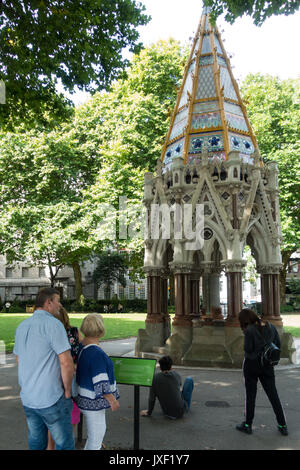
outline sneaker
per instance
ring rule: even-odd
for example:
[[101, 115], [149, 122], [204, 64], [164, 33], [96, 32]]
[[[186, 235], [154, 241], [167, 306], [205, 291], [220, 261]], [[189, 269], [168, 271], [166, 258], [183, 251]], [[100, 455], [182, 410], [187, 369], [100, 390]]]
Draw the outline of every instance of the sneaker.
[[278, 428], [281, 434], [285, 436], [289, 435], [288, 434], [288, 430], [286, 425], [283, 426], [279, 425], [278, 424]]
[[236, 429], [247, 434], [252, 434], [252, 429], [251, 425], [249, 425], [244, 422], [240, 423], [242, 424], [236, 426]]

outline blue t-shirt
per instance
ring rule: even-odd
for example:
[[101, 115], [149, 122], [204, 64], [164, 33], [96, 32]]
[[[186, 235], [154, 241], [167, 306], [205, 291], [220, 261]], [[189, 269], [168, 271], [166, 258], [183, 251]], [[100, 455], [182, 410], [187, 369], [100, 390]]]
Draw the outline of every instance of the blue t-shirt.
[[70, 349], [68, 338], [63, 324], [51, 314], [43, 310], [36, 310], [32, 316], [21, 323], [16, 330], [15, 339], [14, 354], [18, 356], [19, 362], [18, 372], [19, 384], [21, 388], [20, 394], [23, 405], [35, 409], [41, 409], [49, 407], [57, 402], [64, 392], [63, 382], [61, 376], [61, 370], [58, 355]]

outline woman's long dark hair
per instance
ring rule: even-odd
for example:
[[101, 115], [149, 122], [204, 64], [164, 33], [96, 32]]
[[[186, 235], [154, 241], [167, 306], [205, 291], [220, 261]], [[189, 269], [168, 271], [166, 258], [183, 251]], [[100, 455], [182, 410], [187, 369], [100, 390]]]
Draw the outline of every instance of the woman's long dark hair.
[[243, 308], [240, 312], [238, 317], [242, 331], [243, 330], [244, 332], [248, 325], [255, 324], [261, 329], [262, 329], [261, 319], [259, 317], [254, 311], [248, 308]]

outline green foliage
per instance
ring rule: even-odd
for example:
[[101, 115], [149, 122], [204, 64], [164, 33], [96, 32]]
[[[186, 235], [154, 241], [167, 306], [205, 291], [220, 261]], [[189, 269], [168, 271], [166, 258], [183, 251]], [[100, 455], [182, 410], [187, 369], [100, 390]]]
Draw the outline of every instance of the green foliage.
[[259, 144], [260, 151], [265, 161], [274, 159], [278, 164], [279, 173], [278, 177], [280, 193], [280, 206], [283, 237], [283, 243], [282, 250], [288, 252], [288, 258], [299, 246], [300, 220], [300, 161], [299, 157], [300, 149], [300, 80], [281, 80], [277, 77], [258, 75], [248, 75], [243, 83], [241, 91], [246, 105], [249, 117]]
[[300, 294], [300, 279], [298, 278], [291, 278], [290, 280], [289, 278], [289, 282], [288, 286], [291, 293], [292, 294]]
[[55, 86], [59, 80], [66, 89], [72, 92], [76, 86], [80, 89], [92, 90], [106, 88], [120, 73], [129, 62], [122, 57], [122, 52], [126, 47], [131, 51], [139, 51], [142, 45], [137, 43], [139, 36], [137, 27], [146, 24], [150, 18], [143, 14], [144, 6], [134, 0], [63, 0], [59, 2], [52, 0], [27, 0], [23, 2], [16, 0], [2, 0], [0, 15], [0, 79], [4, 80], [6, 87], [7, 105], [1, 109], [2, 121], [9, 122], [13, 117], [18, 119], [27, 118], [27, 110], [41, 119], [44, 111], [49, 109], [61, 111], [63, 99], [55, 93]]
[[281, 313], [289, 313], [294, 311], [294, 307], [291, 305], [287, 304], [285, 305], [281, 305], [280, 310]]
[[251, 253], [251, 248], [247, 245], [244, 250], [243, 259], [247, 261], [246, 265], [243, 269], [243, 281], [245, 282], [249, 282], [253, 285], [256, 285], [258, 274], [256, 268], [256, 262], [254, 258]]
[[246, 0], [204, 0], [204, 5], [212, 7], [211, 16], [214, 21], [215, 21], [217, 17], [224, 13], [225, 13], [225, 20], [232, 24], [237, 18], [242, 16], [245, 14], [251, 17], [256, 25], [260, 26], [268, 18], [273, 15], [284, 15], [286, 16], [295, 13], [299, 8], [299, 0], [271, 0], [273, 1], [265, 0]]
[[124, 288], [126, 285], [126, 281], [125, 276], [127, 272], [128, 267], [126, 263], [124, 256], [116, 252], [111, 252], [107, 251], [97, 255], [97, 264], [92, 276], [93, 281], [95, 282], [98, 287], [104, 284], [106, 292], [109, 291], [110, 287], [114, 282], [119, 282]]

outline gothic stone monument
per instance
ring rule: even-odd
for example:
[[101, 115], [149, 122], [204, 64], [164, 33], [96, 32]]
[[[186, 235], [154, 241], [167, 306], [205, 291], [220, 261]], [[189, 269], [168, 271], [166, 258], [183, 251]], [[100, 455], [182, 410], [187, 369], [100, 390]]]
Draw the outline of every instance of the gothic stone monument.
[[[143, 357], [154, 355], [158, 353], [171, 355], [176, 364], [199, 366], [240, 367], [243, 359], [243, 337], [238, 320], [238, 314], [242, 307], [242, 270], [244, 265], [243, 252], [245, 245], [250, 245], [261, 278], [262, 318], [271, 322], [278, 328], [282, 341], [282, 356], [289, 362], [294, 351], [292, 336], [283, 332], [280, 314], [279, 271], [281, 264], [280, 244], [281, 234], [279, 209], [278, 170], [275, 162], [263, 164], [253, 132], [218, 29], [209, 23], [209, 9], [205, 8], [194, 40], [162, 153], [161, 161], [157, 163], [156, 174], [149, 173], [145, 175], [144, 203], [149, 215], [153, 204], [182, 209], [188, 203], [192, 208], [192, 225], [195, 232], [194, 243], [202, 237], [201, 249], [188, 249], [191, 240], [176, 237], [178, 221], [174, 216], [170, 220], [171, 227], [169, 239], [162, 236], [163, 226], [159, 220], [160, 237], [152, 238], [150, 233], [145, 241], [144, 269], [147, 275], [148, 289], [148, 304], [145, 330], [140, 330], [136, 344], [136, 355]], [[223, 270], [227, 275], [227, 305], [228, 313], [225, 320], [221, 313], [219, 288], [220, 274]], [[175, 315], [171, 332], [168, 310], [168, 280], [170, 276], [174, 277], [175, 293]], [[196, 207], [199, 203], [204, 209], [204, 227], [199, 234], [196, 230]], [[199, 288], [199, 279], [202, 278], [203, 307], [200, 313]]]

